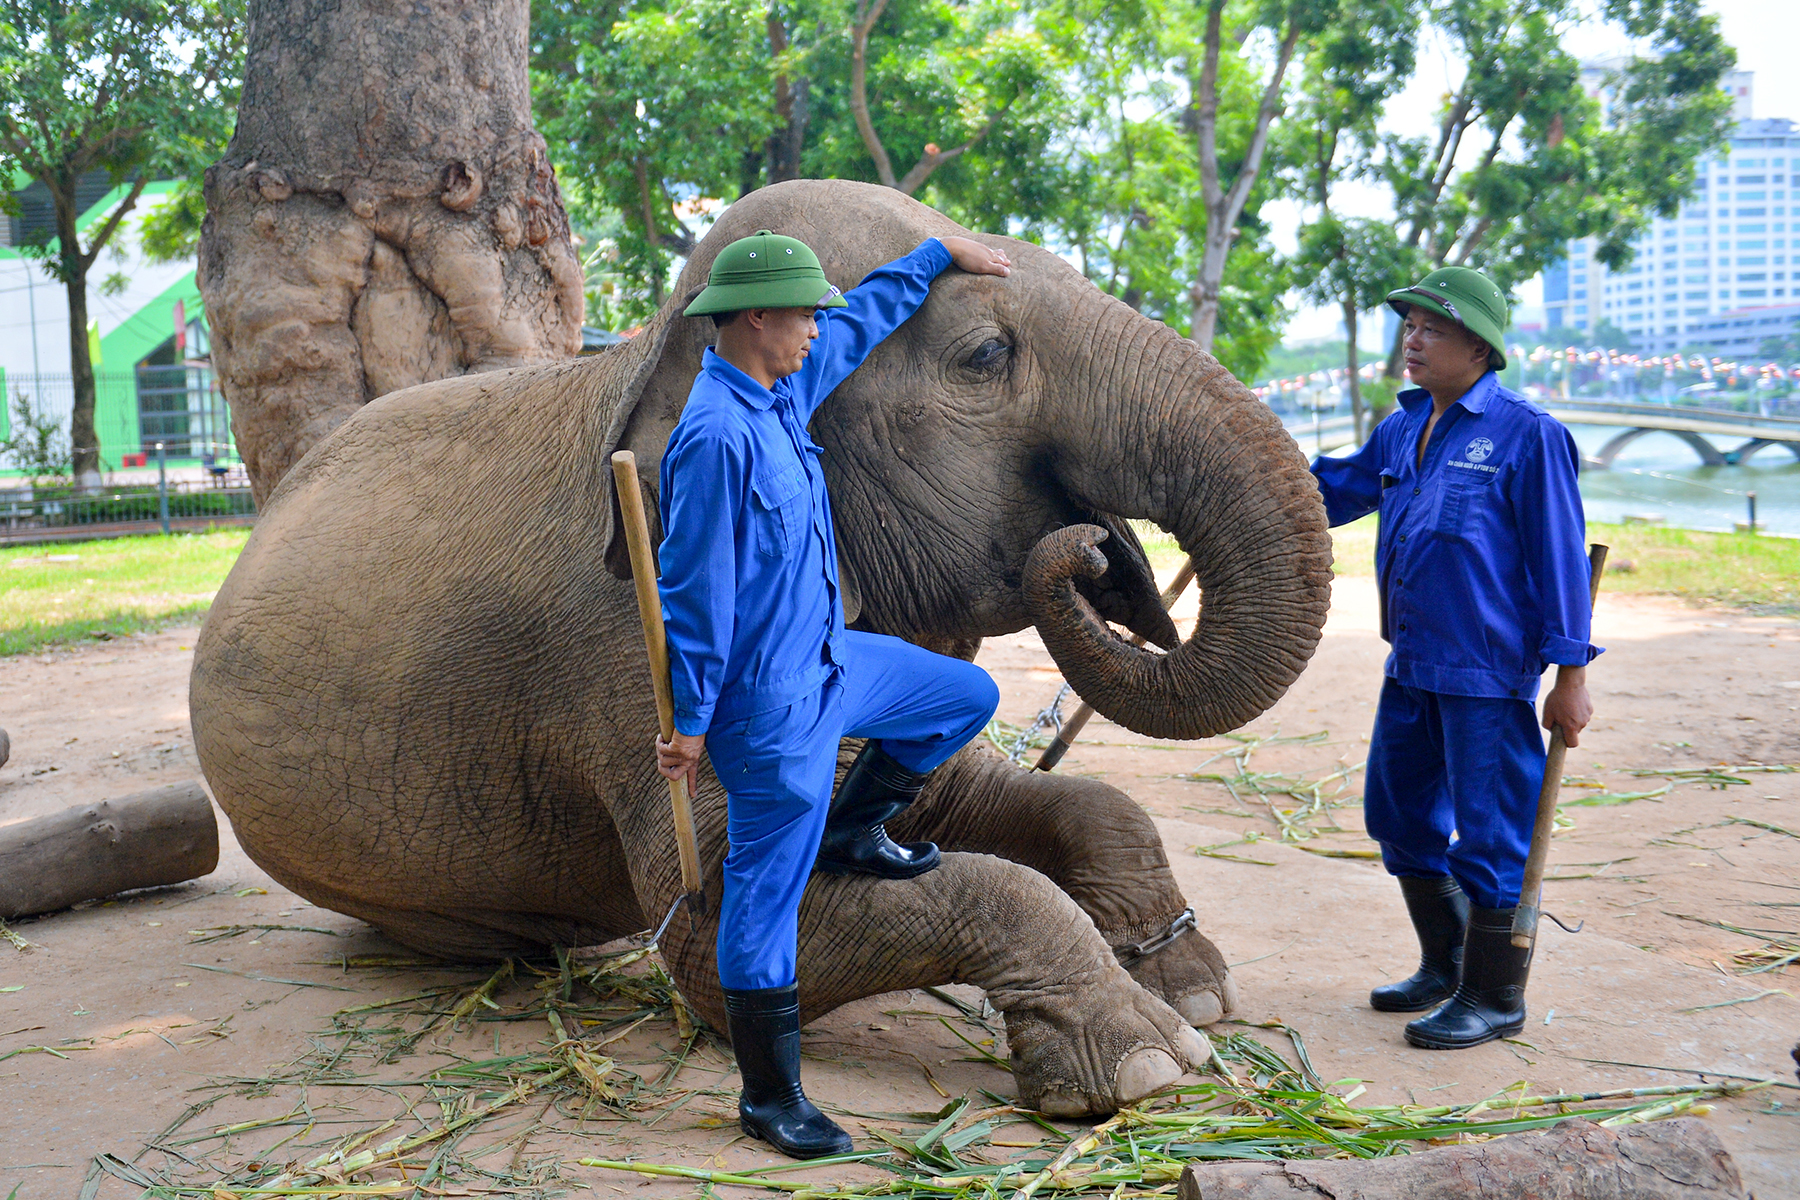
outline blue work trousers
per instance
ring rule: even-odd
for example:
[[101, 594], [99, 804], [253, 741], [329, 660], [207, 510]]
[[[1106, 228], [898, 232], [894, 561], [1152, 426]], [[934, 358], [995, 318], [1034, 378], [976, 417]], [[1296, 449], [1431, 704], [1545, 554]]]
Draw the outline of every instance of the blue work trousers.
[[841, 666], [820, 689], [794, 703], [739, 720], [715, 724], [707, 733], [706, 752], [728, 795], [728, 850], [716, 954], [721, 982], [729, 990], [791, 986], [796, 980], [797, 912], [820, 845], [834, 785], [840, 740], [846, 736], [876, 739], [887, 753], [909, 770], [925, 774], [944, 762], [985, 727], [998, 706], [998, 689], [987, 672], [971, 663], [937, 654], [889, 636], [846, 631]]
[[1421, 690], [1386, 678], [1381, 693], [1366, 767], [1365, 822], [1368, 833], [1380, 844], [1385, 868], [1394, 876], [1427, 877], [1452, 875], [1476, 906], [1499, 909], [1517, 905], [1547, 756], [1533, 705], [1521, 699], [1468, 697]]

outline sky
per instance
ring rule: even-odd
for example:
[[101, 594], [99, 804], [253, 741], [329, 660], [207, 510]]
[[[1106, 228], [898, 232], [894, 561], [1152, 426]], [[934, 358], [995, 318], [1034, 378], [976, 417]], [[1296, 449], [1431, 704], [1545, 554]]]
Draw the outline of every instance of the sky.
[[[1800, 0], [1707, 0], [1703, 9], [1720, 17], [1724, 38], [1738, 50], [1738, 68], [1755, 72], [1753, 117], [1787, 118], [1800, 123], [1800, 72], [1793, 63], [1800, 48]], [[1418, 134], [1430, 126], [1438, 98], [1456, 81], [1449, 61], [1440, 49], [1425, 43], [1420, 46], [1419, 69], [1411, 86], [1390, 104], [1383, 124], [1397, 132]], [[1615, 29], [1596, 21], [1572, 31], [1567, 44], [1582, 58], [1599, 58], [1629, 50], [1629, 42]], [[1288, 343], [1341, 335], [1338, 310], [1299, 306], [1283, 335]], [[1337, 196], [1337, 206], [1348, 215], [1387, 217], [1393, 212], [1383, 193], [1371, 187], [1348, 185]], [[1289, 201], [1266, 205], [1262, 210], [1273, 226], [1276, 246], [1291, 253], [1304, 210]], [[1541, 287], [1534, 281], [1521, 287], [1517, 298], [1522, 308], [1541, 303]], [[1372, 343], [1380, 338], [1379, 324], [1364, 322], [1361, 340]]]

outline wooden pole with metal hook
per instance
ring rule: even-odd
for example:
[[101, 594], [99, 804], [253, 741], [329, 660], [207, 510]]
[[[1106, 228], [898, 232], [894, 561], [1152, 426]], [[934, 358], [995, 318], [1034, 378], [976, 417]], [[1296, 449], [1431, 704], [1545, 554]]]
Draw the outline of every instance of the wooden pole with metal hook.
[[[1063, 724], [1036, 764], [1034, 770], [1049, 772], [1059, 763], [1095, 711], [1084, 701]], [[1187, 559], [1162, 595], [1161, 600], [1165, 610], [1171, 609], [1195, 577], [1195, 568], [1192, 559]], [[1133, 647], [1142, 646], [1146, 639], [1141, 635], [1133, 635], [1130, 642]]]
[[[1511, 932], [1511, 944], [1517, 948], [1530, 948], [1534, 942], [1540, 915], [1541, 888], [1546, 869], [1567, 749], [1562, 729], [1558, 726], [1552, 730], [1539, 800], [1535, 825]], [[1596, 601], [1609, 547], [1598, 543], [1590, 545], [1590, 611]]]
[[[611, 459], [632, 568], [635, 590], [648, 655], [662, 741], [671, 742], [675, 732], [672, 688], [665, 627], [662, 619], [655, 564], [634, 456], [631, 451], [617, 451]], [[659, 939], [676, 907], [685, 901], [691, 923], [705, 914], [705, 902], [691, 804], [685, 779], [668, 780], [684, 896], [678, 897], [658, 928], [654, 941]]]

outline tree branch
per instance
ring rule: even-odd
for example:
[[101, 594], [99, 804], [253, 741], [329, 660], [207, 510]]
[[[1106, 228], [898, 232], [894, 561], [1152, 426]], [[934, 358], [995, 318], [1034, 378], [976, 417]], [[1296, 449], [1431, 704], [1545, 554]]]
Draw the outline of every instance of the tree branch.
[[90, 240], [90, 248], [84, 252], [78, 244], [70, 249], [81, 261], [81, 268], [84, 273], [90, 268], [117, 229], [125, 214], [135, 206], [147, 183], [147, 179], [141, 174], [134, 182], [129, 193], [115, 208], [99, 231]]
[[858, 0], [852, 31], [853, 43], [850, 104], [857, 129], [867, 151], [875, 164], [879, 181], [887, 187], [899, 188], [888, 154], [873, 127], [868, 108], [866, 82], [866, 59], [869, 34], [885, 8], [887, 0]]
[[990, 132], [1010, 106], [1010, 101], [987, 117], [981, 127], [963, 144], [948, 151], [937, 150], [934, 143], [928, 143], [918, 162], [894, 186], [903, 193], [910, 196], [923, 184], [938, 167], [958, 157], [980, 143]]
[[1260, 171], [1260, 163], [1267, 146], [1272, 121], [1281, 108], [1281, 90], [1285, 72], [1291, 61], [1301, 34], [1299, 23], [1291, 22], [1281, 46], [1277, 62], [1260, 103], [1251, 142], [1228, 197], [1224, 215], [1227, 228], [1234, 226]]
[[1218, 68], [1224, 0], [1210, 0], [1204, 38], [1204, 56], [1194, 113], [1202, 179], [1203, 202], [1210, 214], [1219, 202], [1220, 192], [1217, 159]]

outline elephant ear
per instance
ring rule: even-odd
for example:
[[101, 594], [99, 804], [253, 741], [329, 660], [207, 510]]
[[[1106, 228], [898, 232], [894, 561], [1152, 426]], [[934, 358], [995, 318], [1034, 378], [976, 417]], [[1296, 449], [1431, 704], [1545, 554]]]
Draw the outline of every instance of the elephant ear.
[[609, 457], [617, 450], [630, 450], [635, 455], [653, 550], [661, 542], [658, 483], [660, 462], [713, 332], [711, 322], [679, 315], [691, 297], [684, 296], [665, 305], [648, 326], [632, 340], [605, 353], [622, 355], [614, 376], [622, 385], [615, 397], [598, 405], [599, 427], [592, 432], [604, 451], [600, 457], [607, 514], [602, 524], [605, 567], [617, 578], [630, 581], [633, 573]]

